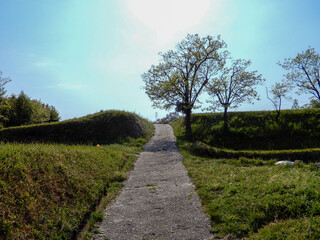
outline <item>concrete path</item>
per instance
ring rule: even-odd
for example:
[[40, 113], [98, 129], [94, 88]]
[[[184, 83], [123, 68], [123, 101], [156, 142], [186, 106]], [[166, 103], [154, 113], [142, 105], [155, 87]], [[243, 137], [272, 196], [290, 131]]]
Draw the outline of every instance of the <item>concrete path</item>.
[[182, 163], [182, 156], [175, 144], [175, 138], [170, 125], [155, 124], [155, 135], [144, 148], [145, 152], [141, 153], [129, 178], [123, 190], [115, 202], [108, 207], [104, 213], [104, 219], [99, 228], [100, 234], [95, 235], [94, 239], [124, 240], [163, 239], [175, 239], [179, 240], [188, 239], [200, 240], [207, 239], [211, 239], [209, 220], [200, 209], [201, 205], [198, 197]]

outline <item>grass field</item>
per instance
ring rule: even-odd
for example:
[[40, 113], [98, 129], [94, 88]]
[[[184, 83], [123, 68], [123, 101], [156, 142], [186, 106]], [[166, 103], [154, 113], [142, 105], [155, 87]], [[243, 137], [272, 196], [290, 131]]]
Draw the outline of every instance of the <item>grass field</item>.
[[[171, 123], [178, 139], [178, 145], [184, 156], [184, 163], [201, 199], [204, 210], [210, 218], [213, 232], [218, 239], [228, 236], [228, 239], [320, 239], [320, 173], [317, 167], [309, 162], [315, 162], [319, 160], [319, 149], [289, 149], [287, 144], [284, 150], [279, 147], [275, 150], [260, 150], [267, 149], [273, 144], [268, 144], [268, 138], [264, 141], [269, 147], [263, 148], [261, 140], [258, 144], [259, 148], [255, 149], [252, 144], [249, 149], [240, 150], [237, 145], [231, 149], [214, 145], [212, 141], [205, 144], [197, 141], [205, 142], [208, 136], [203, 133], [203, 129], [206, 129], [209, 119], [211, 121], [217, 116], [203, 115], [207, 120], [202, 120], [200, 114], [194, 118], [194, 124], [199, 124], [193, 130], [195, 142], [186, 142], [183, 137], [184, 130], [181, 118]], [[305, 163], [297, 161], [294, 167], [274, 165], [277, 159], [288, 159], [287, 156], [293, 159], [303, 159]], [[268, 113], [261, 113], [255, 121], [251, 113], [240, 113], [251, 118], [252, 122], [259, 120], [261, 116]], [[211, 129], [220, 128], [212, 124]], [[301, 112], [294, 112], [294, 114], [306, 114]], [[202, 129], [199, 135], [197, 135], [198, 129]], [[302, 122], [309, 122], [305, 118]], [[314, 135], [320, 133], [315, 130]], [[295, 118], [288, 115], [287, 118]], [[238, 144], [235, 140], [232, 144]], [[249, 141], [249, 137], [244, 141]]]
[[239, 159], [222, 159], [202, 158], [183, 151], [184, 163], [195, 185], [206, 211], [210, 218], [212, 226], [212, 232], [216, 234], [216, 237], [224, 237], [229, 235], [235, 238], [242, 238], [246, 237], [254, 239], [292, 239], [287, 237], [291, 235], [296, 239], [319, 239], [320, 235], [320, 173], [316, 167], [305, 164], [301, 164], [295, 167], [278, 166], [274, 165], [274, 160], [255, 160], [243, 158]]

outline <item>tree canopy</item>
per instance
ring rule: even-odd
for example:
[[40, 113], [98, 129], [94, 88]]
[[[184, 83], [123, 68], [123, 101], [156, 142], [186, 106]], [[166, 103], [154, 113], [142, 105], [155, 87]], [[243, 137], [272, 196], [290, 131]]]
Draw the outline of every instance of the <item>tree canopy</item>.
[[252, 103], [252, 99], [259, 99], [259, 97], [255, 87], [263, 81], [262, 75], [257, 73], [257, 71], [249, 71], [246, 69], [250, 66], [251, 62], [250, 60], [238, 59], [232, 61], [231, 65], [226, 64], [219, 72], [218, 76], [210, 80], [206, 88], [208, 93], [213, 98], [207, 102], [213, 104], [208, 108], [214, 110], [218, 108], [224, 108], [224, 129], [227, 130], [228, 129], [227, 118], [227, 112], [229, 108], [237, 108], [241, 103], [246, 102]]
[[[290, 89], [291, 91], [291, 86], [284, 83], [275, 83], [271, 88], [271, 92], [273, 96], [271, 99], [269, 96], [267, 87], [266, 90], [267, 98], [271, 101], [274, 106], [276, 111], [277, 111], [276, 120], [277, 122], [280, 115], [281, 107], [282, 103], [282, 99], [285, 98], [289, 99], [289, 97], [286, 97]], [[296, 105], [297, 107], [297, 102]]]
[[210, 79], [214, 77], [218, 70], [224, 65], [225, 57], [224, 52], [218, 51], [226, 46], [225, 42], [218, 36], [215, 40], [211, 35], [201, 38], [197, 35], [189, 35], [184, 40], [177, 44], [175, 51], [171, 50], [165, 53], [159, 53], [161, 59], [159, 65], [154, 65], [146, 72], [141, 76], [145, 84], [145, 90], [147, 94], [152, 101], [154, 107], [165, 109], [167, 110], [174, 107], [179, 111], [185, 114], [186, 124], [186, 133], [187, 137], [191, 137], [191, 125], [190, 118], [192, 110], [195, 108], [199, 96]]
[[298, 53], [295, 58], [288, 58], [283, 61], [278, 63], [283, 68], [289, 72], [285, 75], [287, 83], [298, 87], [297, 94], [305, 93], [309, 93], [315, 98], [320, 100], [320, 54], [316, 52], [314, 48], [309, 48], [305, 51], [302, 51], [302, 53]]

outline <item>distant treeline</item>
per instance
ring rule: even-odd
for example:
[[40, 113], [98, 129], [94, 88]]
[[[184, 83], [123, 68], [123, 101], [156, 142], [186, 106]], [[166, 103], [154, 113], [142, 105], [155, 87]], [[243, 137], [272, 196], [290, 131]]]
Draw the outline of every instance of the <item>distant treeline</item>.
[[60, 117], [58, 112], [55, 107], [47, 104], [43, 103], [39, 100], [30, 99], [23, 91], [18, 95], [13, 94], [10, 96], [6, 96], [4, 90], [0, 96], [0, 129], [6, 127], [34, 124], [59, 121]]

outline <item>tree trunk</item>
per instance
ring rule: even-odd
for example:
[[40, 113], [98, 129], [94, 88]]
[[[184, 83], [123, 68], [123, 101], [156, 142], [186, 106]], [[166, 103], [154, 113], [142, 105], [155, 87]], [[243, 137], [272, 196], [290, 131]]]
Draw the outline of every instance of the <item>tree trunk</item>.
[[186, 138], [187, 140], [191, 140], [192, 136], [191, 129], [191, 109], [186, 109], [185, 115], [185, 119], [186, 133]]
[[228, 119], [227, 112], [228, 108], [226, 107], [224, 107], [224, 117], [223, 115], [224, 124], [223, 129], [224, 133], [227, 133], [229, 131], [228, 124]]
[[275, 120], [277, 123], [280, 115], [280, 110], [277, 110], [277, 114]]

